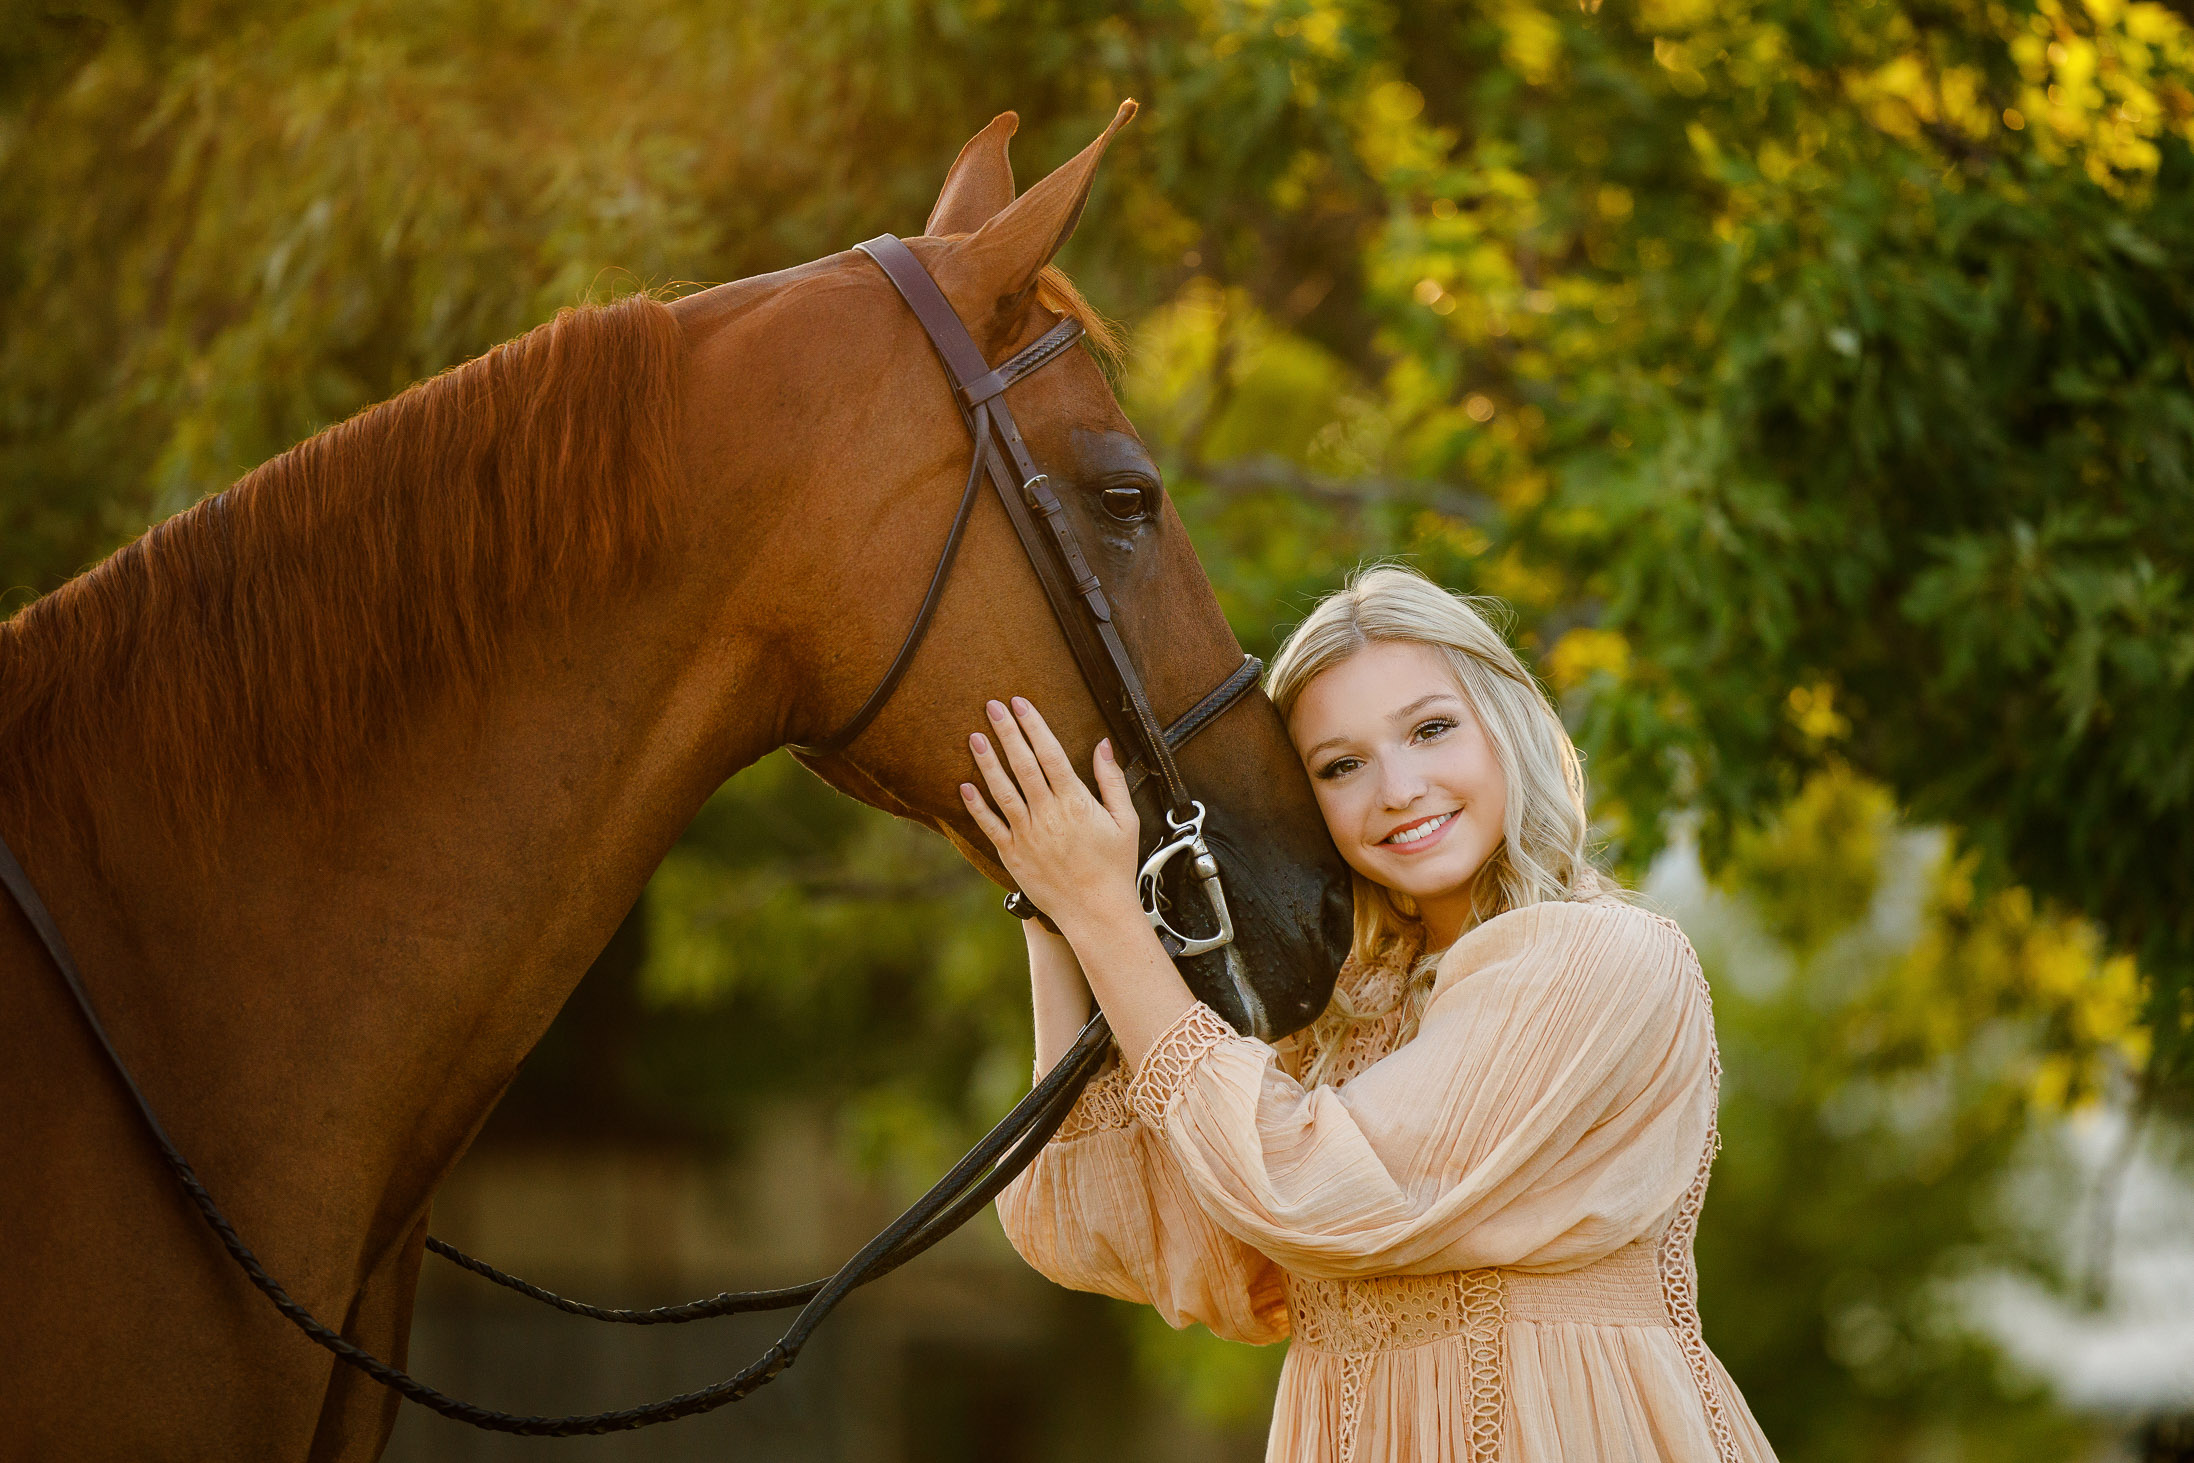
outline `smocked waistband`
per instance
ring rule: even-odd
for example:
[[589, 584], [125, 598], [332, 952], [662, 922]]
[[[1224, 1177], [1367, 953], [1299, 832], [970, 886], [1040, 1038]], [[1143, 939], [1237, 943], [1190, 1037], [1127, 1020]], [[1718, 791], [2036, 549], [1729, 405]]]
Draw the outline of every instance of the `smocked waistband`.
[[1452, 1337], [1468, 1337], [1508, 1323], [1566, 1323], [1669, 1327], [1672, 1323], [1660, 1273], [1658, 1240], [1639, 1239], [1590, 1265], [1557, 1274], [1491, 1269], [1347, 1280], [1320, 1280], [1286, 1276], [1287, 1301], [1296, 1342], [1315, 1350], [1349, 1354], [1409, 1348]]

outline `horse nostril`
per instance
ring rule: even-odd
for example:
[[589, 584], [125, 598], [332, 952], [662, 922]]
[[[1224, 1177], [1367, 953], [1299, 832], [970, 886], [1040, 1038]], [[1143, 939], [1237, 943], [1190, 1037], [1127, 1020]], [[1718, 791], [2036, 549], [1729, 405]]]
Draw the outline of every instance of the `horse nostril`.
[[1352, 935], [1354, 914], [1353, 890], [1343, 881], [1335, 881], [1328, 884], [1323, 901], [1325, 924], [1328, 932], [1339, 931]]

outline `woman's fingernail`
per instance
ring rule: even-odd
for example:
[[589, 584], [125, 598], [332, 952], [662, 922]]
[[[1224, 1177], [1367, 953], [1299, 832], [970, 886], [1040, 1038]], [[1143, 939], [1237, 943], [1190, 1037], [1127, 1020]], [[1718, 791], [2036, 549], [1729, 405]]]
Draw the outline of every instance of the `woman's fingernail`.
[[1097, 749], [1098, 753], [1105, 761], [1110, 762], [1114, 760], [1114, 755], [1112, 745], [1108, 737], [1100, 741]]
[[960, 791], [964, 799], [972, 801], [976, 798], [976, 790], [972, 784], [963, 782], [960, 786]]
[[977, 754], [987, 753], [989, 749], [987, 740], [980, 732], [970, 735], [970, 745]]
[[989, 716], [995, 721], [1003, 721], [1007, 714], [1006, 709], [1001, 703], [995, 700], [986, 701], [986, 710]]
[[1024, 697], [1016, 696], [1012, 698], [1012, 706], [1015, 713], [1026, 714], [1033, 711], [1032, 705]]

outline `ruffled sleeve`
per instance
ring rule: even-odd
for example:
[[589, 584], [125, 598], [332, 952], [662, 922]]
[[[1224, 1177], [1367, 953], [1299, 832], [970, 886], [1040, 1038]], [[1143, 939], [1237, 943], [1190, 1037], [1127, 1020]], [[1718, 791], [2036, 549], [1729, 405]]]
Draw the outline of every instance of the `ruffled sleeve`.
[[[1263, 1344], [1286, 1337], [1287, 1321], [1281, 1276], [1270, 1260], [1214, 1224], [1199, 1206], [1176, 1161], [1152, 1130], [1134, 1115], [1129, 1076], [1115, 1066], [1086, 1089], [1057, 1136], [996, 1201], [1007, 1238], [1032, 1267], [1061, 1285], [1151, 1305], [1176, 1329], [1196, 1320], [1227, 1339]], [[1207, 1007], [1198, 1007], [1208, 1021], [1219, 1022]]]
[[1199, 1006], [1160, 1039], [1131, 1092], [1139, 1126], [1173, 1163], [1142, 1157], [1146, 1172], [1175, 1174], [1191, 1206], [1239, 1244], [1300, 1275], [1327, 1279], [1496, 1267], [1564, 1269], [1587, 1263], [1653, 1231], [1672, 1212], [1696, 1173], [1713, 1115], [1711, 1016], [1688, 943], [1672, 924], [1625, 905], [1604, 902], [1539, 904], [1487, 921], [1446, 952], [1416, 1038], [1342, 1086], [1305, 1089], [1277, 1063], [1272, 1047], [1234, 1035]]

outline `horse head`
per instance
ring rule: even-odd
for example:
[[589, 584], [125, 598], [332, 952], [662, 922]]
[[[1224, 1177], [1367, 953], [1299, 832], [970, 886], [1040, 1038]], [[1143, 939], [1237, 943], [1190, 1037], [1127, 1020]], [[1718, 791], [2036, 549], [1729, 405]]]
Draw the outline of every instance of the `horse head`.
[[[935, 828], [996, 883], [1012, 885], [956, 793], [972, 772], [964, 733], [982, 725], [985, 699], [1022, 695], [1039, 706], [1082, 765], [1108, 725], [1002, 502], [980, 494], [929, 624], [888, 699], [847, 745], [827, 744], [863, 707], [906, 643], [946, 547], [975, 449], [950, 379], [917, 320], [870, 256], [855, 251], [686, 298], [675, 307], [698, 351], [686, 401], [695, 468], [732, 463], [715, 489], [745, 530], [769, 533], [777, 563], [811, 613], [787, 616], [774, 628], [791, 682], [779, 724], [806, 764], [852, 797]], [[1234, 703], [1179, 752], [1182, 776], [1208, 813], [1204, 832], [1221, 867], [1236, 938], [1181, 962], [1192, 989], [1240, 1029], [1271, 1039], [1304, 1026], [1324, 1007], [1350, 931], [1349, 884], [1278, 714], [1260, 693]], [[1089, 351], [1073, 350], [1013, 385], [1007, 396], [1034, 462], [1060, 499], [1160, 721], [1171, 724], [1244, 662], [1154, 462]], [[949, 173], [922, 237], [906, 241], [991, 365], [1002, 363], [1070, 315], [1105, 329], [1050, 261], [1076, 225], [1107, 143], [1134, 111], [1127, 103], [1102, 137], [1019, 197], [1006, 153], [1016, 118], [1003, 114], [966, 145]], [[1167, 872], [1167, 889], [1182, 926], [1210, 925], [1181, 860]], [[754, 401], [757, 360], [802, 386], [768, 410]], [[1166, 826], [1155, 778], [1137, 789], [1147, 849]], [[710, 423], [746, 423], [740, 440], [712, 440]], [[760, 445], [750, 431], [760, 412], [782, 429]], [[752, 514], [758, 481], [770, 483], [768, 512]]]

